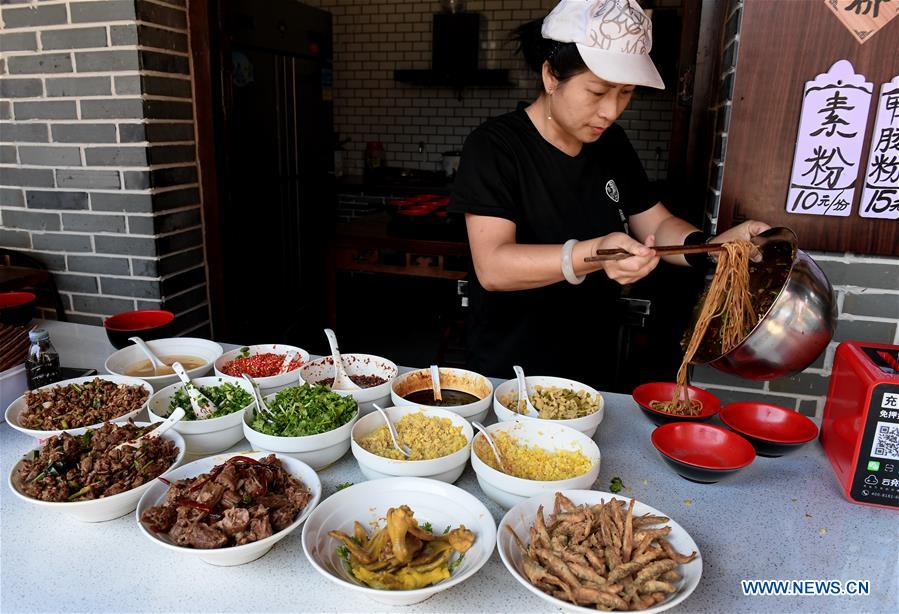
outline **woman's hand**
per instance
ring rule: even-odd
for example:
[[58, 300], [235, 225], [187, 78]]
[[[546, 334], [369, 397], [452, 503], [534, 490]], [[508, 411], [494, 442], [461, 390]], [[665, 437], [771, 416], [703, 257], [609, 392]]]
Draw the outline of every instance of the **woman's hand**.
[[729, 229], [714, 237], [710, 242], [721, 243], [738, 240], [743, 240], [747, 241], [756, 236], [769, 229], [769, 225], [763, 222], [754, 220], [749, 220]]
[[655, 244], [655, 236], [651, 235], [647, 237], [645, 243], [640, 243], [625, 233], [612, 233], [593, 240], [591, 247], [591, 254], [600, 249], [612, 249], [619, 248], [624, 249], [634, 255], [621, 260], [611, 260], [603, 262], [603, 269], [609, 278], [622, 285], [633, 283], [648, 275], [658, 264], [659, 258], [652, 248]]

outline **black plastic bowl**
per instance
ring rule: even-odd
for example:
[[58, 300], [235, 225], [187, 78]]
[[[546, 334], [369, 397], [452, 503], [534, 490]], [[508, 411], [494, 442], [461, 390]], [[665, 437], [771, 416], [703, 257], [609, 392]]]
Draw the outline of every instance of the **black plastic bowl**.
[[29, 323], [33, 317], [35, 308], [36, 299], [36, 295], [30, 292], [2, 292], [0, 295], [0, 323], [9, 326], [23, 326]]
[[760, 402], [741, 402], [728, 405], [720, 413], [720, 418], [725, 425], [745, 438], [752, 444], [758, 455], [766, 457], [779, 457], [795, 451], [818, 436], [818, 429], [814, 422], [807, 417], [793, 410]]
[[104, 325], [109, 341], [115, 348], [121, 349], [130, 345], [129, 337], [138, 336], [145, 341], [157, 339], [169, 336], [169, 327], [175, 316], [172, 312], [164, 310], [135, 310], [114, 315], [104, 320]]
[[694, 422], [676, 422], [663, 425], [655, 429], [650, 439], [664, 461], [682, 477], [693, 482], [712, 484], [733, 475], [753, 462], [756, 455], [752, 445], [738, 434], [717, 426]]

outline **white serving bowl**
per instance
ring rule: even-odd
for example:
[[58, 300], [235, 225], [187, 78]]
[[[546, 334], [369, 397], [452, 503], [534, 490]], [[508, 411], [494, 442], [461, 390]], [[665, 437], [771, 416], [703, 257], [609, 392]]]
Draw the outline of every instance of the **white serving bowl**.
[[[590, 437], [594, 435], [604, 416], [604, 399], [600, 393], [591, 387], [576, 381], [563, 378], [544, 376], [528, 376], [525, 378], [527, 389], [527, 393], [530, 397], [535, 394], [535, 386], [540, 385], [546, 387], [551, 386], [579, 391], [583, 390], [598, 399], [599, 408], [593, 413], [580, 418], [553, 420], [551, 422], [574, 428]], [[517, 413], [509, 409], [501, 403], [500, 399], [509, 395], [517, 395], [518, 386], [517, 379], [511, 379], [504, 382], [497, 387], [494, 396], [493, 407], [498, 421], [519, 420], [534, 420], [547, 422], [547, 420]]]
[[[101, 522], [118, 518], [131, 512], [135, 509], [143, 493], [155, 483], [162, 483], [155, 479], [136, 488], [111, 496], [92, 500], [72, 502], [56, 502], [37, 500], [26, 495], [19, 489], [20, 481], [16, 473], [21, 460], [13, 466], [8, 479], [9, 487], [15, 495], [27, 502], [40, 507], [63, 513], [83, 522]], [[185, 454], [185, 443], [180, 434], [171, 429], [162, 435], [163, 438], [174, 442], [178, 449], [178, 454], [172, 466], [165, 472], [161, 474], [162, 478], [168, 476], [181, 464]], [[150, 423], [140, 422], [136, 426], [148, 426]], [[25, 456], [31, 455], [31, 450]]]
[[[337, 394], [352, 396], [358, 402], [360, 415], [364, 415], [374, 410], [373, 406], [374, 402], [383, 407], [389, 403], [391, 385], [398, 373], [397, 367], [393, 362], [381, 357], [365, 354], [342, 354], [343, 365], [347, 375], [373, 375], [386, 379], [384, 383], [377, 386], [355, 390], [334, 390]], [[330, 355], [312, 361], [301, 367], [300, 375], [304, 381], [312, 384], [334, 377], [333, 359]]]
[[[247, 345], [249, 356], [268, 353], [278, 354], [284, 357], [288, 352], [297, 351], [302, 363], [300, 367], [281, 375], [254, 378], [264, 395], [276, 392], [289, 386], [303, 383], [297, 371], [310, 360], [308, 352], [298, 347], [280, 344]], [[221, 355], [214, 363], [214, 373], [218, 376], [242, 380], [242, 378], [228, 375], [221, 370], [226, 364], [241, 356], [241, 348], [237, 348]]]
[[[581, 451], [592, 463], [591, 468], [582, 475], [562, 480], [542, 481], [519, 478], [494, 469], [482, 461], [472, 449], [471, 460], [479, 485], [485, 494], [503, 507], [509, 508], [528, 498], [548, 491], [552, 492], [569, 489], [589, 489], [597, 479], [600, 467], [601, 456], [599, 448], [593, 440], [577, 430], [548, 421], [529, 420], [527, 421], [511, 421], [496, 423], [487, 427], [491, 435], [503, 431], [523, 444], [539, 447], [549, 452], [562, 450]], [[474, 439], [484, 436], [479, 433]]]
[[[243, 439], [243, 415], [246, 409], [256, 403], [254, 401], [241, 410], [220, 417], [201, 420], [181, 420], [171, 428], [181, 434], [191, 455], [202, 455], [218, 453], [231, 447]], [[183, 388], [183, 383], [177, 382], [155, 393], [149, 401], [148, 409], [150, 421], [163, 421], [170, 415], [169, 406], [171, 399], [177, 391]], [[211, 387], [227, 383], [235, 384], [253, 396], [252, 386], [243, 379], [227, 377], [208, 376], [191, 380], [197, 387]]]
[[470, 455], [473, 430], [469, 422], [457, 414], [442, 408], [429, 408], [407, 405], [399, 407], [384, 408], [394, 425], [403, 417], [409, 414], [421, 412], [428, 417], [445, 418], [451, 420], [454, 426], [462, 427], [462, 433], [466, 440], [466, 445], [453, 453], [439, 458], [426, 460], [396, 460], [371, 453], [358, 444], [357, 440], [385, 425], [383, 419], [377, 411], [360, 418], [352, 429], [351, 448], [363, 474], [369, 479], [378, 479], [392, 477], [423, 477], [453, 483], [460, 477], [465, 468]]
[[[183, 337], [149, 340], [146, 343], [157, 357], [173, 356], [177, 355], [186, 356], [193, 356], [205, 360], [205, 365], [187, 370], [189, 378], [196, 378], [206, 375], [212, 369], [213, 363], [223, 354], [223, 349], [219, 344], [206, 339]], [[104, 366], [109, 373], [120, 375], [127, 375], [126, 371], [132, 366], [147, 359], [142, 350], [134, 344], [115, 352], [108, 357]], [[176, 374], [170, 375], [149, 376], [140, 378], [153, 386], [154, 390], [159, 390], [180, 380]]]
[[[163, 502], [168, 492], [168, 486], [157, 480], [143, 494], [136, 508], [136, 520], [142, 532], [153, 542], [173, 551], [190, 556], [195, 556], [207, 563], [219, 566], [232, 566], [244, 564], [256, 560], [265, 554], [279, 541], [285, 538], [305, 520], [319, 503], [321, 496], [321, 483], [315, 471], [304, 463], [288, 456], [278, 455], [284, 469], [303, 483], [312, 495], [305, 507], [288, 527], [261, 540], [237, 546], [212, 549], [198, 549], [179, 546], [171, 542], [167, 537], [159, 536], [144, 526], [140, 519], [144, 511]], [[224, 454], [203, 458], [187, 464], [168, 475], [167, 479], [171, 482], [207, 473], [233, 456], [242, 456], [257, 459], [261, 459], [269, 454], [261, 452]]]
[[[595, 608], [578, 606], [547, 594], [531, 584], [522, 571], [522, 555], [508, 529], [513, 529], [525, 543], [529, 543], [529, 530], [533, 523], [539, 506], [543, 505], [547, 517], [555, 501], [555, 491], [548, 491], [517, 504], [505, 514], [499, 525], [497, 545], [501, 559], [513, 577], [528, 590], [548, 603], [550, 608], [587, 614], [597, 612]], [[685, 600], [698, 585], [702, 572], [702, 562], [697, 544], [677, 522], [670, 520], [665, 523], [672, 528], [667, 538], [678, 552], [687, 554], [696, 550], [697, 557], [676, 569], [683, 577], [677, 584], [677, 590], [667, 600], [648, 609], [640, 610], [640, 614], [654, 614], [671, 608]], [[629, 506], [629, 498], [609, 493], [589, 490], [563, 490], [563, 494], [576, 505], [587, 504], [591, 505], [617, 498]], [[634, 510], [634, 516], [646, 514], [669, 517], [665, 513], [636, 500]]]
[[[293, 457], [307, 464], [317, 471], [329, 466], [341, 458], [350, 448], [351, 431], [359, 416], [358, 410], [355, 417], [345, 424], [333, 430], [315, 435], [292, 437], [275, 436], [262, 433], [251, 428], [257, 409], [255, 403], [243, 412], [243, 433], [254, 449]], [[273, 401], [275, 394], [271, 394], [264, 399], [267, 405]]]
[[[493, 393], [493, 384], [489, 379], [475, 372], [463, 369], [440, 367], [439, 371], [442, 388], [458, 390], [469, 393], [479, 398], [479, 400], [465, 405], [453, 406], [437, 406], [418, 404], [424, 407], [438, 407], [455, 413], [470, 421], [483, 422], [488, 414]], [[394, 381], [391, 387], [391, 399], [394, 406], [409, 405], [415, 405], [403, 396], [420, 390], [431, 389], [431, 383], [430, 368], [411, 371], [399, 375]]]
[[[144, 380], [132, 377], [117, 375], [96, 375], [69, 379], [41, 387], [36, 390], [44, 390], [60, 386], [67, 386], [71, 384], [84, 384], [98, 378], [104, 380], [116, 383], [143, 387], [148, 393], [148, 399], [137, 409], [110, 420], [112, 422], [124, 422], [136, 418], [141, 411], [147, 407], [149, 399], [153, 394], [153, 387]], [[102, 423], [69, 429], [49, 430], [38, 430], [26, 428], [19, 423], [20, 416], [27, 408], [26, 396], [24, 394], [9, 405], [5, 413], [5, 420], [13, 428], [24, 434], [28, 435], [40, 440], [65, 432], [75, 435], [82, 434], [89, 428], [98, 428]]]
[[[380, 603], [392, 606], [403, 606], [422, 602], [437, 593], [455, 586], [474, 574], [487, 562], [494, 550], [496, 539], [496, 528], [491, 514], [482, 502], [467, 492], [450, 484], [430, 479], [409, 477], [397, 477], [357, 484], [337, 492], [321, 503], [307, 520], [302, 533], [303, 549], [312, 566], [327, 579], [343, 588], [360, 593]], [[382, 526], [388, 510], [402, 505], [409, 505], [420, 525], [429, 522], [435, 527], [464, 525], [476, 535], [475, 541], [449, 579], [429, 587], [412, 590], [379, 590], [363, 585], [351, 575], [336, 552], [340, 542], [327, 534], [333, 529], [353, 535], [354, 521], [358, 521], [371, 532], [378, 520]]]

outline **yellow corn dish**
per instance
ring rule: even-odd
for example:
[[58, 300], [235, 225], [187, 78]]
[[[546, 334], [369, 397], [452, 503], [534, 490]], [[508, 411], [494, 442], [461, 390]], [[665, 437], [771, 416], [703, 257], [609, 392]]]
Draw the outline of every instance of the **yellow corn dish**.
[[397, 460], [427, 460], [439, 458], [454, 453], [468, 444], [462, 432], [464, 428], [455, 425], [447, 418], [425, 416], [423, 412], [409, 413], [394, 424], [398, 434], [398, 444], [410, 447], [410, 455], [408, 459], [395, 449], [386, 425], [358, 439], [357, 443], [364, 449], [376, 455]]
[[530, 480], [547, 481], [570, 479], [584, 474], [592, 468], [592, 463], [581, 451], [561, 450], [550, 452], [539, 447], [525, 445], [504, 431], [491, 433], [505, 465], [505, 470], [499, 466], [489, 445], [484, 437], [476, 437], [474, 445], [474, 450], [480, 460], [494, 469], [516, 477]]
[[[557, 420], [581, 418], [596, 412], [599, 408], [599, 399], [585, 390], [576, 390], [554, 386], [535, 385], [535, 393], [529, 396], [540, 418]], [[501, 403], [507, 408], [518, 413], [524, 413], [524, 407], [523, 400], [520, 405], [517, 392], [502, 396]]]

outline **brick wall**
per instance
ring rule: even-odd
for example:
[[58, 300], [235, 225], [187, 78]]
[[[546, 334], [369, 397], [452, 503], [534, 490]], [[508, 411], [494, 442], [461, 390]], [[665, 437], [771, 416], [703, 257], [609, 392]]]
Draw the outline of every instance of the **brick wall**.
[[[362, 174], [365, 142], [378, 140], [384, 142], [388, 165], [433, 170], [440, 169], [442, 151], [460, 150], [466, 136], [486, 119], [515, 109], [517, 101], [530, 101], [537, 95], [537, 79], [514, 52], [514, 45], [507, 41], [509, 33], [523, 22], [543, 16], [556, 5], [557, 0], [468, 0], [466, 10], [482, 13], [481, 60], [483, 68], [509, 68], [513, 88], [469, 88], [463, 91], [461, 101], [451, 88], [420, 87], [394, 82], [394, 68], [430, 69], [432, 14], [441, 10], [437, 0], [307, 0], [307, 4], [323, 8], [333, 13], [335, 128], [341, 135], [352, 139], [345, 157], [347, 174]], [[674, 83], [664, 92], [640, 91], [620, 120], [642, 158], [651, 180], [665, 177], [671, 118]], [[657, 0], [656, 6], [679, 7], [682, 0]], [[424, 152], [419, 154], [419, 142], [425, 143]]]
[[103, 316], [136, 308], [167, 308], [177, 313], [180, 331], [201, 331], [209, 322], [197, 164], [195, 153], [191, 75], [185, 0], [113, 0], [69, 1], [2, 0], [0, 53], [0, 245], [26, 252], [43, 261], [54, 274], [71, 321], [99, 324]]
[[[767, 382], [753, 382], [725, 374], [706, 366], [694, 369], [693, 382], [712, 391], [726, 403], [741, 400], [759, 400], [792, 408], [808, 415], [821, 416], [836, 347], [840, 341], [853, 340], [899, 344], [899, 259], [862, 256], [850, 253], [812, 252], [812, 256], [825, 272], [834, 287], [840, 314], [833, 342], [816, 362], [800, 374]], [[714, 154], [710, 169], [710, 181], [707, 209], [708, 228], [713, 231], [716, 227], [723, 176], [726, 171], [726, 151], [734, 82], [739, 76], [737, 62], [743, 0], [731, 0], [725, 27], [719, 94], [715, 106], [717, 116]]]

